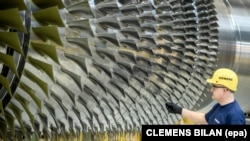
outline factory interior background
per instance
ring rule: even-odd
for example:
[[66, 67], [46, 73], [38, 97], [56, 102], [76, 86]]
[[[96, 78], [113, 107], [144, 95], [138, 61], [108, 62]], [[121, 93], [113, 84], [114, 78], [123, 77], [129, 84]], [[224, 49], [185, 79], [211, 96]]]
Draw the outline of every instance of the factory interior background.
[[168, 113], [165, 107], [165, 102], [171, 101], [189, 109], [204, 111], [208, 110], [213, 103], [210, 96], [210, 88], [205, 80], [210, 77], [216, 68], [225, 67], [233, 69], [239, 76], [239, 86], [235, 96], [245, 113], [247, 122], [249, 125], [250, 109], [249, 83], [250, 79], [250, 11], [250, 2], [246, 0], [0, 0], [0, 117], [0, 139], [10, 141], [108, 141], [140, 141], [141, 125], [152, 124], [193, 124], [185, 121], [178, 115]]

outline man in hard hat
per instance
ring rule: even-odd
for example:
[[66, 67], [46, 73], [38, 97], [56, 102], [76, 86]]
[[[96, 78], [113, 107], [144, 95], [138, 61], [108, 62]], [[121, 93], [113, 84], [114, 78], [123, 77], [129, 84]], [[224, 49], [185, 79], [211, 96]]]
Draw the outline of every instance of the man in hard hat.
[[212, 99], [218, 102], [206, 113], [199, 112], [190, 110], [179, 106], [176, 104], [169, 102], [166, 103], [166, 107], [169, 112], [172, 113], [177, 114], [181, 114], [183, 118], [186, 118], [190, 120], [195, 124], [217, 124], [228, 125], [232, 124], [236, 125], [245, 124], [245, 115], [237, 101], [235, 100], [234, 95], [234, 94], [237, 89], [238, 81], [238, 77], [236, 73], [230, 69], [226, 68], [218, 68], [214, 73], [211, 79], [207, 79], [207, 82], [211, 84], [211, 87]]

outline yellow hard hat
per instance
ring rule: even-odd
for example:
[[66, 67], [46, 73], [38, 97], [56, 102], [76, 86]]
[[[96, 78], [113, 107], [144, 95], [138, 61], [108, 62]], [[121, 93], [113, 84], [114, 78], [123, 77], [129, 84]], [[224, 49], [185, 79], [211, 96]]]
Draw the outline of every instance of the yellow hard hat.
[[216, 70], [213, 75], [212, 78], [208, 79], [207, 80], [208, 83], [222, 85], [233, 91], [236, 91], [237, 89], [238, 81], [238, 77], [237, 75], [233, 70], [225, 68], [220, 68]]

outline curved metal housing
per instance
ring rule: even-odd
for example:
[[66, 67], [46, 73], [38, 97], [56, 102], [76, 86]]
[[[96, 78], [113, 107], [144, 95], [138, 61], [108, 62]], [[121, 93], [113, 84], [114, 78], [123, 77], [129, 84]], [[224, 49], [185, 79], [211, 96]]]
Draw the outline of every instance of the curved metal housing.
[[246, 113], [250, 113], [250, 106], [248, 101], [249, 97], [248, 91], [249, 87], [250, 77], [250, 70], [249, 72], [250, 64], [250, 54], [249, 56], [250, 50], [250, 25], [247, 23], [250, 19], [250, 10], [246, 7], [250, 6], [250, 2], [248, 1], [224, 0], [226, 1], [215, 1], [216, 9], [218, 13], [219, 35], [219, 41], [218, 39], [219, 46], [218, 67], [227, 67], [231, 68], [237, 72], [239, 76], [239, 83], [238, 90], [236, 94], [236, 98], [239, 102]]

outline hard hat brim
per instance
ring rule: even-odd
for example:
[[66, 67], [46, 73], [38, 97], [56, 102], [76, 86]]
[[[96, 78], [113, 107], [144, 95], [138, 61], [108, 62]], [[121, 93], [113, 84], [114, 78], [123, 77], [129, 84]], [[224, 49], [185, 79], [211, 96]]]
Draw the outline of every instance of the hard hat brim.
[[205, 81], [212, 84], [213, 83], [216, 83], [211, 79], [208, 79]]

